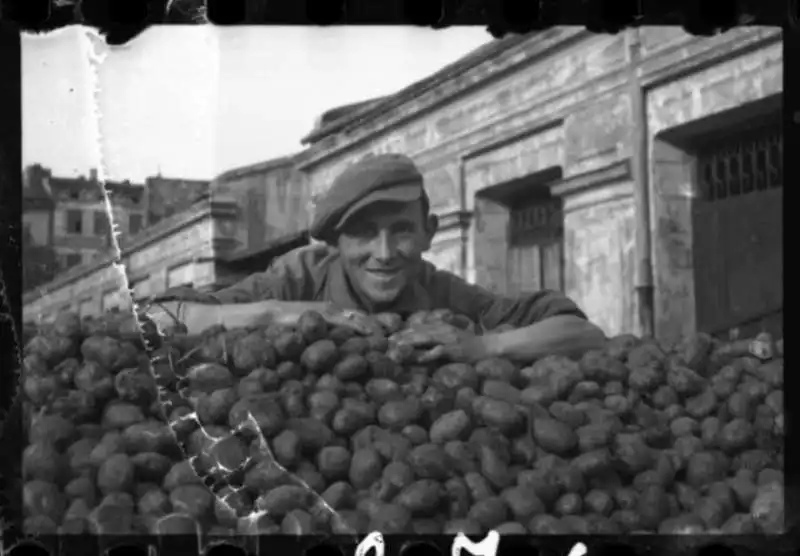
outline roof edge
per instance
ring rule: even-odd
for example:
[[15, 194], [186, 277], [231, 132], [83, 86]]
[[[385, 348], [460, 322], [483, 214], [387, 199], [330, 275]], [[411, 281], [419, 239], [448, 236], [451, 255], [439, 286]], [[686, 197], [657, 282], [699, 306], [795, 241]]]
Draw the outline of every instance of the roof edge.
[[387, 96], [373, 104], [369, 104], [344, 116], [317, 130], [314, 130], [300, 140], [302, 145], [310, 145], [328, 136], [336, 133], [355, 121], [367, 119], [394, 106], [402, 104], [437, 86], [462, 74], [489, 59], [529, 39], [528, 35], [514, 35], [507, 38], [499, 39], [476, 48], [464, 56], [429, 76], [413, 83], [392, 95]]

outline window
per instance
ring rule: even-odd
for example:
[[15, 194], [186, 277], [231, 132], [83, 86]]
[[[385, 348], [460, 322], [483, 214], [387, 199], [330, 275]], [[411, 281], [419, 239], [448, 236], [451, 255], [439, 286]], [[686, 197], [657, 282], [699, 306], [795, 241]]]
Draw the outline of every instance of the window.
[[131, 214], [129, 217], [129, 231], [130, 235], [135, 235], [139, 233], [142, 227], [142, 215], [138, 214]]
[[66, 214], [67, 234], [83, 234], [82, 219], [82, 211], [78, 210], [67, 210]]
[[70, 253], [66, 255], [66, 268], [70, 268], [82, 264], [82, 257], [81, 253]]
[[747, 137], [738, 138], [699, 153], [698, 160], [699, 187], [702, 199], [706, 201], [717, 201], [769, 189], [783, 187], [783, 139], [782, 128], [778, 128], [760, 130]]
[[97, 236], [104, 236], [108, 234], [109, 227], [108, 223], [109, 221], [108, 216], [105, 211], [94, 211], [94, 234]]

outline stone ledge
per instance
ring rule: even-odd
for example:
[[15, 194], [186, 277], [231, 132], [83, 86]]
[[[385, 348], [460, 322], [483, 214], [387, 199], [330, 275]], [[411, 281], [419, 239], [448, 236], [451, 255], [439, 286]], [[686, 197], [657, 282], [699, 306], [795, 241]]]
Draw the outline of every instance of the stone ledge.
[[70, 271], [59, 276], [54, 280], [37, 288], [35, 292], [29, 292], [23, 295], [23, 305], [27, 305], [58, 290], [113, 264], [120, 260], [124, 264], [124, 259], [165, 237], [175, 233], [206, 217], [235, 217], [237, 206], [226, 199], [211, 199], [207, 198], [202, 200], [189, 210], [175, 215], [158, 223], [139, 237], [130, 245], [122, 249], [119, 257], [115, 254], [110, 254], [86, 265], [82, 265]]
[[467, 95], [477, 88], [482, 88], [494, 81], [535, 63], [553, 52], [591, 36], [591, 32], [581, 29], [577, 30], [568, 28], [544, 32], [533, 38], [525, 36], [518, 40], [488, 50], [477, 60], [462, 59], [454, 64], [455, 68], [447, 67], [430, 77], [412, 85], [362, 113], [355, 113], [345, 121], [336, 122], [336, 127], [318, 135], [320, 142], [313, 145], [308, 159], [297, 166], [302, 171], [307, 171], [325, 160], [385, 133], [391, 129], [414, 120], [459, 96]]
[[550, 186], [550, 191], [553, 196], [562, 197], [583, 193], [599, 187], [614, 183], [631, 179], [632, 175], [631, 168], [631, 161], [626, 159], [609, 165], [602, 168], [573, 176], [559, 181]]
[[696, 38], [697, 50], [683, 55], [689, 49], [687, 45], [661, 52], [641, 61], [637, 70], [643, 89], [650, 90], [737, 58], [748, 53], [762, 49], [773, 44], [783, 42], [781, 29], [759, 29], [746, 34], [734, 34], [723, 36], [717, 44], [708, 44], [709, 38]]

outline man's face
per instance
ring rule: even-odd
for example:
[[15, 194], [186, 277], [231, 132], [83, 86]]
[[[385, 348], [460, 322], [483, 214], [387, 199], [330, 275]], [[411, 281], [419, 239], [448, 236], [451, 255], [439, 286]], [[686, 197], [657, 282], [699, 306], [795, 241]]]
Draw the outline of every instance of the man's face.
[[410, 203], [379, 203], [369, 206], [349, 219], [339, 235], [338, 247], [349, 278], [360, 293], [376, 304], [388, 304], [394, 301], [413, 278], [420, 265], [422, 253], [428, 250], [436, 230], [436, 217], [427, 218], [423, 213], [421, 201]]

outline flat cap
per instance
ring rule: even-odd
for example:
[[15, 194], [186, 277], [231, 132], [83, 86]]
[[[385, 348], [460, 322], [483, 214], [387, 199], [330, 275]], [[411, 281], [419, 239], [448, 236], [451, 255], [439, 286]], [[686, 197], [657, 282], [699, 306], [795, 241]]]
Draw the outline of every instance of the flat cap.
[[393, 154], [383, 154], [369, 157], [351, 165], [335, 178], [329, 189], [318, 200], [309, 232], [312, 238], [331, 243], [335, 241], [336, 233], [350, 217], [365, 207], [377, 202], [413, 202], [426, 196], [422, 175], [412, 159], [405, 155]]

